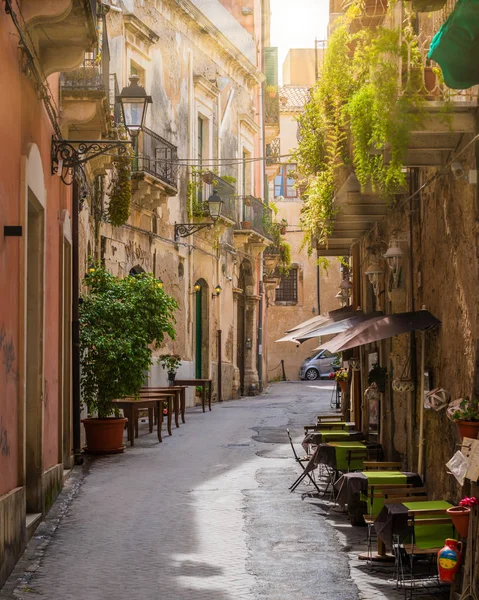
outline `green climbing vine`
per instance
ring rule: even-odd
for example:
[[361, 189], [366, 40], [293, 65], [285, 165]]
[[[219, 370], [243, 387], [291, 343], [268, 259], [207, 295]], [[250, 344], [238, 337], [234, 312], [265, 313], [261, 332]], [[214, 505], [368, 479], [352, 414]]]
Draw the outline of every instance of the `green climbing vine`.
[[[337, 210], [334, 203], [335, 194], [348, 175], [354, 171], [363, 189], [369, 186], [380, 193], [384, 199], [393, 202], [396, 194], [405, 186], [404, 160], [408, 146], [410, 133], [422, 120], [425, 97], [421, 91], [423, 67], [410, 17], [402, 27], [357, 28], [357, 21], [362, 9], [362, 0], [353, 0], [345, 14], [338, 22], [328, 44], [320, 78], [311, 92], [310, 99], [299, 119], [300, 140], [293, 160], [298, 164], [297, 177], [308, 182], [300, 221], [305, 232], [305, 244], [311, 254], [315, 242], [325, 244], [332, 231]], [[391, 0], [389, 11], [397, 0]]]
[[131, 170], [132, 172], [132, 156], [129, 154], [117, 157], [114, 162], [116, 168], [109, 187], [109, 195], [108, 218], [109, 222], [114, 226], [120, 226], [125, 224], [129, 218], [132, 193]]

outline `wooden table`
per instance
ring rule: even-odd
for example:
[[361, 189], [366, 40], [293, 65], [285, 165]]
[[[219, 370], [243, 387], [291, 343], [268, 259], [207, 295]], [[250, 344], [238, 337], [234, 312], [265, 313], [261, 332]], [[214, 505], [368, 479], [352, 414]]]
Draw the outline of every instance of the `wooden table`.
[[140, 394], [143, 398], [144, 395], [150, 395], [153, 393], [163, 393], [174, 392], [174, 399], [175, 405], [174, 409], [175, 415], [175, 424], [178, 429], [179, 425], [178, 415], [181, 414], [182, 423], [185, 423], [186, 388], [187, 386], [179, 386], [155, 387], [144, 387], [140, 389]]
[[333, 429], [346, 430], [355, 430], [355, 422], [349, 422], [341, 421], [325, 421], [319, 422], [314, 425], [304, 425], [304, 430], [306, 435], [310, 431], [329, 430]]
[[[162, 442], [161, 432], [163, 421], [163, 403], [166, 399], [169, 404], [169, 416], [168, 433], [172, 436], [171, 427], [171, 413], [173, 394], [156, 394], [155, 396], [151, 395], [147, 397], [135, 398], [129, 398], [113, 400], [113, 404], [118, 408], [123, 409], [128, 419], [128, 423], [127, 428], [128, 432], [128, 436], [131, 446], [134, 446], [134, 439], [138, 432], [135, 425], [136, 421], [136, 410], [144, 408], [156, 408], [158, 416], [157, 425], [158, 442]], [[150, 433], [152, 431], [154, 423], [150, 422]]]
[[182, 386], [197, 386], [202, 387], [202, 409], [205, 413], [206, 395], [206, 386], [208, 386], [208, 405], [209, 411], [211, 411], [212, 389], [212, 379], [180, 379], [182, 380], [175, 379], [175, 385]]

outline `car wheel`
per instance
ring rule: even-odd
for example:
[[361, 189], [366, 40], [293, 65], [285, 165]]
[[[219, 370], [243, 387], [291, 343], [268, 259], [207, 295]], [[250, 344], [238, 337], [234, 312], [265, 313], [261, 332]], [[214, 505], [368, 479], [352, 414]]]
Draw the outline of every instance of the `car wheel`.
[[319, 374], [317, 370], [312, 368], [311, 368], [306, 371], [305, 376], [306, 380], [316, 380], [319, 378]]

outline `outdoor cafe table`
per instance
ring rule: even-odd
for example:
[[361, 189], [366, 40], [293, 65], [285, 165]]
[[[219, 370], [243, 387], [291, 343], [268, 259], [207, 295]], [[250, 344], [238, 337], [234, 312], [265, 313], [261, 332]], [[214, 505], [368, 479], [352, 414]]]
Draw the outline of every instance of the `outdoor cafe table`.
[[140, 395], [144, 396], [149, 394], [174, 392], [175, 396], [174, 402], [175, 404], [174, 410], [175, 416], [175, 423], [176, 427], [179, 427], [178, 415], [181, 414], [182, 423], [185, 423], [186, 390], [186, 386], [179, 386], [157, 387], [144, 387], [140, 389]]
[[175, 379], [175, 386], [197, 386], [202, 388], [202, 409], [205, 413], [206, 395], [206, 388], [208, 388], [208, 405], [209, 411], [211, 411], [212, 391], [212, 379]]
[[[427, 511], [434, 510], [444, 510], [452, 506], [451, 503], [441, 500], [431, 501], [409, 502], [394, 504], [388, 504], [384, 505], [374, 522], [374, 527], [379, 538], [385, 544], [386, 548], [391, 549], [393, 544], [393, 535], [405, 536], [411, 533], [411, 529], [408, 525], [408, 511], [412, 510], [416, 511], [421, 510]], [[427, 528], [428, 532], [426, 541], [431, 542], [431, 535], [437, 543], [431, 546], [441, 547], [445, 539], [453, 535], [452, 526], [452, 522], [451, 525], [437, 525], [437, 527], [431, 526]], [[426, 538], [425, 532], [418, 523], [421, 517], [415, 516], [415, 525], [416, 543], [421, 548], [421, 537]], [[424, 520], [429, 516], [425, 515]]]
[[389, 471], [359, 471], [351, 473], [346, 473], [335, 483], [335, 487], [338, 492], [336, 499], [337, 503], [343, 508], [347, 505], [348, 514], [353, 525], [365, 525], [363, 515], [366, 514], [368, 509], [365, 497], [368, 492], [368, 486], [375, 485], [380, 489], [380, 485], [402, 484], [414, 487], [422, 487], [423, 484], [421, 478], [417, 473], [411, 472]]
[[307, 453], [310, 445], [317, 446], [322, 443], [325, 443], [331, 441], [361, 441], [365, 438], [363, 432], [339, 430], [320, 430], [306, 434], [302, 442], [302, 446]]
[[118, 400], [114, 400], [113, 404], [120, 409], [123, 409], [125, 415], [128, 419], [127, 430], [128, 436], [131, 446], [134, 446], [136, 417], [135, 412], [139, 409], [143, 409], [156, 408], [158, 416], [157, 423], [157, 429], [158, 441], [162, 442], [161, 432], [163, 420], [163, 402], [168, 401], [168, 433], [172, 436], [171, 427], [171, 412], [173, 400], [173, 394], [161, 393], [147, 397], [133, 398], [126, 398]]
[[313, 425], [304, 425], [304, 430], [306, 435], [310, 430], [316, 431], [333, 430], [345, 430], [345, 431], [354, 429], [355, 425], [355, 422], [335, 421], [322, 421], [324, 422], [319, 422]]
[[[305, 470], [311, 471], [320, 464], [326, 465], [335, 471], [344, 471], [348, 470], [348, 451], [366, 449], [366, 445], [360, 442], [354, 441], [334, 441], [326, 443], [322, 443], [318, 445]], [[362, 460], [353, 460], [349, 468], [360, 468], [364, 461]]]

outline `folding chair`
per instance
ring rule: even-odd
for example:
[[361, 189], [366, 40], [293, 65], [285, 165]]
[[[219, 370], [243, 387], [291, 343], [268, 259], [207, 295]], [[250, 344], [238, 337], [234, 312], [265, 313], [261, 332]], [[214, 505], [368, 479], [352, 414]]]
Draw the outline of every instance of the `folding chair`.
[[[451, 518], [447, 514], [445, 509], [433, 509], [429, 510], [408, 510], [408, 525], [411, 531], [411, 536], [410, 541], [404, 541], [399, 555], [398, 584], [401, 577], [405, 598], [412, 599], [417, 580], [414, 576], [414, 560], [423, 557], [429, 556], [429, 562], [427, 576], [425, 580], [423, 578], [422, 583], [431, 583], [431, 567], [435, 562], [437, 554], [443, 545], [443, 540], [449, 537], [453, 537], [454, 529]], [[404, 575], [403, 554], [409, 559], [410, 580], [409, 585], [410, 595], [407, 594], [406, 580]], [[435, 537], [433, 528], [444, 525], [445, 529], [444, 534]], [[422, 527], [422, 539], [420, 543], [418, 539], [419, 537], [416, 527]], [[434, 584], [440, 587], [439, 580], [436, 572]], [[428, 544], [427, 540], [428, 534], [432, 541]], [[424, 590], [426, 586], [422, 585], [420, 590]], [[426, 531], [430, 528], [430, 532]]]
[[310, 456], [299, 457], [294, 446], [290, 433], [289, 429], [286, 429], [287, 433], [294, 457], [296, 462], [300, 465], [303, 470], [301, 474], [293, 484], [289, 488], [292, 493], [306, 476], [307, 476], [319, 493], [321, 492], [314, 479], [309, 472], [306, 471], [303, 463], [308, 463], [312, 457]]

